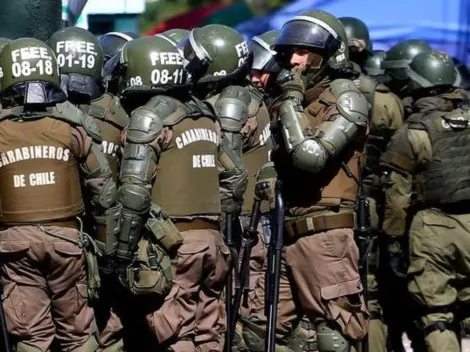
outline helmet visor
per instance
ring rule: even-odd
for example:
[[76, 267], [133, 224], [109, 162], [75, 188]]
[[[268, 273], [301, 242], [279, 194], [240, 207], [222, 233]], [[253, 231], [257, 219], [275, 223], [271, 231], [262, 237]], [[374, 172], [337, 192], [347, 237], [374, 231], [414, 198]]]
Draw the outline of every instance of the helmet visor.
[[323, 22], [312, 18], [306, 17], [305, 21], [299, 18], [304, 16], [298, 16], [293, 20], [286, 23], [283, 27], [280, 34], [273, 44], [273, 47], [276, 51], [278, 47], [285, 46], [297, 46], [326, 51], [333, 54], [340, 48], [340, 38], [334, 30]]
[[259, 70], [265, 70], [266, 65], [271, 61], [276, 54], [276, 52], [270, 49], [269, 45], [258, 37], [254, 37], [248, 44], [250, 52], [253, 54], [253, 58], [252, 69]]
[[187, 72], [193, 76], [198, 76], [202, 74], [207, 68], [212, 61], [212, 60], [205, 50], [200, 46], [197, 43], [194, 38], [193, 31], [191, 31], [189, 35], [178, 44], [177, 47], [183, 55], [185, 63], [185, 68]]

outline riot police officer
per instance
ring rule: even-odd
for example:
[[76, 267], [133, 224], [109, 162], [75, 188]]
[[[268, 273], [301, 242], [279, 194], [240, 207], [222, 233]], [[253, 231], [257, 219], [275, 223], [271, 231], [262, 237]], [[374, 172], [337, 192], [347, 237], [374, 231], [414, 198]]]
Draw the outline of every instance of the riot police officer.
[[103, 50], [104, 57], [103, 58], [104, 68], [103, 73], [106, 83], [106, 91], [114, 95], [118, 96], [120, 93], [118, 89], [119, 72], [115, 71], [119, 61], [119, 54], [125, 44], [130, 41], [142, 37], [138, 34], [129, 32], [109, 32], [100, 38], [99, 43]]
[[141, 37], [139, 34], [130, 32], [109, 32], [102, 36], [99, 41], [100, 46], [103, 50], [104, 56], [104, 63], [105, 63], [121, 51], [125, 44], [130, 41]]
[[366, 25], [358, 19], [349, 17], [339, 19], [344, 25], [348, 39], [352, 59], [358, 67], [356, 71], [361, 72], [354, 81], [362, 93], [368, 98], [371, 107], [370, 132], [366, 143], [365, 170], [363, 174], [363, 185], [364, 193], [368, 198], [370, 204], [371, 230], [367, 242], [372, 241], [371, 245], [367, 245], [370, 249], [368, 253], [360, 253], [368, 258], [361, 269], [365, 271], [367, 276], [367, 294], [366, 299], [371, 316], [370, 323], [370, 331], [368, 337], [370, 350], [386, 352], [387, 348], [387, 327], [384, 322], [384, 318], [377, 276], [379, 272], [379, 254], [378, 235], [380, 228], [381, 209], [383, 209], [383, 201], [382, 186], [380, 180], [379, 160], [395, 130], [403, 124], [404, 116], [404, 110], [400, 100], [389, 88], [363, 73], [367, 71], [365, 65], [375, 64], [380, 70], [380, 60], [370, 61], [374, 57], [371, 53], [372, 45]]
[[[4, 307], [9, 330], [15, 341], [15, 351], [47, 351], [55, 338], [62, 350], [75, 351], [95, 351], [98, 347], [93, 310], [87, 304], [88, 299], [95, 299], [99, 285], [91, 239], [84, 232], [77, 217], [81, 216], [85, 209], [81, 185], [85, 185], [90, 190], [93, 215], [101, 215], [115, 203], [115, 186], [107, 160], [100, 148], [101, 138], [99, 130], [92, 119], [68, 102], [64, 93], [60, 90], [59, 69], [54, 53], [45, 43], [31, 38], [22, 38], [9, 43], [0, 54], [0, 65], [2, 72], [0, 79], [3, 108], [0, 118], [0, 129], [2, 136], [0, 143], [2, 189], [0, 195], [2, 205], [0, 241], [0, 249], [2, 256], [2, 278], [4, 290]], [[87, 257], [87, 270], [84, 264]], [[88, 254], [84, 256], [83, 247]]]
[[384, 72], [385, 70], [381, 68], [381, 64], [385, 57], [386, 52], [383, 50], [373, 50], [371, 54], [368, 57], [365, 63], [363, 68], [365, 72], [368, 76], [372, 77], [378, 82], [384, 84], [387, 82], [387, 77]]
[[362, 72], [365, 63], [372, 52], [372, 42], [370, 38], [369, 30], [365, 23], [361, 20], [357, 18], [353, 17], [341, 17], [337, 19], [339, 19], [343, 26], [345, 30], [348, 42], [350, 61], [358, 66], [359, 72]]
[[[254, 37], [248, 43], [249, 50], [253, 55], [253, 61], [251, 73], [251, 85], [248, 85], [251, 97], [248, 114], [249, 116], [243, 127], [243, 154], [242, 159], [248, 173], [248, 181], [244, 197], [240, 218], [244, 232], [248, 229], [252, 214], [252, 210], [255, 197], [254, 190], [257, 172], [269, 159], [269, 154], [272, 148], [269, 125], [270, 125], [270, 118], [264, 99], [270, 87], [276, 79], [280, 69], [274, 59], [275, 52], [270, 47], [279, 33], [279, 30], [273, 30]], [[265, 228], [269, 232], [269, 207], [265, 201], [261, 206], [262, 216], [257, 228], [259, 234], [254, 238], [244, 238], [242, 253], [246, 251], [250, 252], [249, 261], [241, 261], [241, 271], [249, 267], [249, 278], [248, 282], [241, 283], [245, 295], [251, 294], [259, 277], [265, 273], [263, 269], [267, 251]], [[246, 349], [241, 338], [241, 324], [236, 325], [235, 345], [236, 351]], [[242, 317], [248, 317], [250, 313], [250, 307], [245, 303], [250, 302], [244, 299], [239, 312]], [[243, 258], [249, 258], [243, 253]], [[244, 286], [248, 283], [248, 287]]]
[[[141, 248], [143, 240], [153, 246], [158, 245], [172, 260], [170, 269], [163, 260], [161, 267], [170, 291], [162, 289], [158, 293], [166, 295], [163, 304], [152, 309], [147, 316], [148, 323], [163, 348], [167, 347], [171, 351], [220, 350], [222, 344], [219, 327], [221, 296], [230, 256], [220, 233], [221, 206], [219, 195], [219, 173], [221, 169], [232, 178], [226, 182], [235, 185], [245, 182], [237, 178], [247, 178], [244, 170], [235, 168], [235, 164], [220, 142], [220, 129], [218, 119], [207, 105], [189, 93], [182, 58], [177, 48], [165, 39], [156, 36], [137, 39], [127, 44], [123, 49], [121, 57], [121, 80], [124, 85], [123, 97], [140, 104], [132, 113], [127, 135], [120, 175], [118, 199], [122, 207], [120, 218], [121, 229], [117, 241], [116, 256], [125, 260], [132, 258], [137, 248]], [[146, 277], [140, 275], [133, 278], [128, 276], [128, 283], [133, 292], [145, 294], [145, 290], [157, 293], [154, 286], [144, 285], [138, 280]]]
[[127, 114], [121, 106], [118, 98], [109, 93], [104, 93], [103, 62], [103, 52], [95, 36], [90, 32], [84, 29], [76, 27], [67, 27], [53, 34], [47, 44], [53, 49], [57, 57], [60, 68], [61, 78], [61, 87], [68, 96], [68, 100], [74, 104], [84, 112], [93, 117], [100, 130], [103, 137], [103, 149], [107, 156], [114, 175], [118, 172], [118, 160], [121, 144], [121, 133], [129, 120]]
[[[389, 340], [392, 348], [397, 350], [402, 349], [402, 338], [404, 330], [412, 342], [412, 346], [415, 351], [421, 351], [425, 350], [424, 341], [421, 330], [417, 329], [415, 324], [417, 307], [407, 292], [406, 287], [406, 282], [400, 274], [395, 275], [396, 270], [390, 267], [398, 262], [396, 259], [392, 265], [387, 255], [387, 248], [382, 248], [380, 276], [384, 279], [379, 278], [379, 284], [381, 287], [384, 302], [383, 306], [385, 318], [388, 326]], [[389, 89], [400, 98], [404, 111], [404, 119], [406, 120], [413, 111], [413, 100], [411, 95], [408, 90], [407, 85], [409, 81], [408, 72], [409, 65], [414, 57], [420, 53], [429, 51], [432, 49], [426, 41], [412, 39], [400, 42], [391, 47], [386, 53], [381, 65], [384, 70], [384, 74], [388, 77], [386, 84]], [[386, 244], [382, 243], [380, 247], [386, 247]]]
[[[360, 93], [353, 81], [345, 79], [332, 79], [340, 76], [340, 69], [349, 66], [346, 34], [340, 22], [332, 15], [323, 11], [308, 11], [295, 17], [284, 25], [273, 46], [277, 53], [276, 58], [283, 66], [289, 68], [292, 78], [281, 85], [282, 93], [271, 108], [272, 117], [279, 123], [279, 129], [275, 134], [278, 148], [273, 151], [274, 170], [266, 173], [266, 180], [258, 184], [258, 195], [269, 200], [273, 195], [272, 187], [265, 188], [265, 182], [273, 183], [277, 176], [282, 182], [282, 195], [287, 205], [284, 227], [284, 238], [283, 261], [280, 274], [279, 320], [276, 331], [278, 345], [287, 345], [280, 337], [286, 337], [297, 325], [304, 312], [317, 329], [318, 349], [322, 351], [349, 351], [352, 344], [366, 336], [368, 313], [361, 293], [362, 289], [358, 269], [358, 252], [354, 237], [354, 207], [358, 194], [358, 185], [364, 139], [367, 129], [369, 110], [368, 103], [364, 95]], [[252, 302], [252, 315], [245, 321], [244, 334], [245, 342], [252, 351], [263, 350], [264, 343], [261, 332], [267, 323], [264, 314], [265, 291], [262, 277], [258, 282]], [[293, 275], [286, 276], [286, 270]]]
[[[221, 143], [221, 148], [233, 156], [238, 169], [242, 168], [243, 129], [249, 117], [248, 108], [252, 99], [246, 78], [251, 64], [248, 46], [242, 35], [232, 28], [222, 25], [208, 25], [201, 28], [195, 28], [189, 34], [179, 45], [186, 61], [186, 69], [191, 76], [193, 94], [207, 103], [220, 121], [222, 134]], [[246, 188], [246, 179], [238, 178], [233, 181], [230, 173], [224, 172], [220, 188], [220, 195], [223, 213], [231, 215], [233, 219], [240, 214], [243, 201], [243, 195]], [[229, 236], [226, 240], [232, 251], [232, 256], [236, 257], [235, 244]], [[235, 227], [237, 222], [232, 223], [229, 221], [223, 225], [231, 233], [230, 227]], [[219, 324], [221, 331], [225, 330], [225, 322], [221, 320]], [[233, 265], [239, 265], [234, 258]], [[232, 317], [227, 317], [228, 321]]]
[[[48, 44], [54, 51], [58, 61], [60, 69], [61, 87], [68, 96], [68, 100], [85, 113], [92, 117], [99, 129], [103, 139], [102, 144], [104, 153], [107, 157], [115, 180], [117, 179], [118, 161], [121, 148], [121, 133], [128, 122], [128, 116], [121, 106], [118, 98], [108, 93], [103, 94], [105, 89], [102, 73], [103, 65], [103, 52], [95, 36], [87, 30], [76, 27], [67, 27], [56, 32], [48, 39]], [[112, 310], [112, 299], [116, 291], [110, 284], [113, 280], [106, 275], [102, 275], [104, 282], [103, 289], [101, 293], [102, 299], [95, 307], [96, 316], [100, 327], [100, 343], [102, 347], [110, 349], [122, 344], [121, 335], [122, 326], [117, 316]], [[99, 242], [104, 243], [106, 236], [105, 232], [106, 221], [104, 217], [94, 218], [100, 222], [88, 225], [98, 231], [94, 234]]]
[[[408, 290], [419, 306], [420, 323], [424, 331], [427, 351], [459, 351], [460, 347], [457, 324], [461, 321], [464, 331], [468, 331], [469, 309], [468, 284], [457, 279], [468, 275], [469, 224], [467, 179], [469, 178], [468, 141], [470, 137], [468, 110], [458, 107], [464, 98], [459, 90], [452, 87], [456, 78], [456, 70], [451, 58], [442, 52], [428, 51], [415, 56], [406, 71], [409, 78], [408, 88], [413, 98], [413, 113], [407, 120], [404, 126], [397, 131], [381, 161], [387, 173], [384, 231], [388, 238], [388, 249], [390, 257], [401, 261], [403, 256], [407, 256], [405, 243], [409, 241], [409, 267], [395, 266], [407, 278]], [[416, 182], [416, 200], [411, 200], [412, 182]], [[407, 229], [407, 217], [412, 217], [411, 226]]]
[[390, 77], [390, 79], [387, 84], [391, 91], [401, 98], [405, 110], [406, 117], [412, 113], [411, 106], [412, 102], [408, 93], [407, 88], [408, 78], [406, 70], [414, 57], [420, 53], [431, 50], [430, 45], [426, 42], [421, 40], [411, 39], [397, 43], [386, 52], [385, 57], [381, 63], [381, 67], [386, 75]]

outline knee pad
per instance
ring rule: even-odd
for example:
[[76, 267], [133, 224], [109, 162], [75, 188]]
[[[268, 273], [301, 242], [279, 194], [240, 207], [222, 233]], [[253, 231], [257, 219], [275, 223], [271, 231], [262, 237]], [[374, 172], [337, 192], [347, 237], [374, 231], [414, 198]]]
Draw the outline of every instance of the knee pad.
[[97, 339], [95, 336], [91, 336], [83, 345], [79, 347], [72, 350], [71, 352], [93, 352], [98, 351], [99, 347], [99, 344]]
[[233, 341], [232, 350], [234, 352], [248, 352], [248, 349], [246, 344], [243, 338], [243, 327], [238, 321], [235, 328]]
[[321, 322], [317, 327], [317, 336], [318, 350], [321, 352], [350, 352], [351, 347], [350, 343], [342, 334], [337, 328], [333, 327], [333, 324], [329, 324], [325, 322]]
[[428, 326], [424, 327], [424, 332], [425, 336], [427, 336], [436, 331], [438, 331], [442, 332], [446, 330], [453, 331], [455, 331], [455, 324], [445, 321], [437, 321]]
[[304, 328], [299, 324], [295, 330], [288, 336], [286, 338], [286, 345], [289, 349], [289, 350], [293, 352], [297, 352], [310, 351], [310, 348], [306, 349], [309, 343], [308, 340], [308, 330]]
[[242, 336], [244, 343], [250, 352], [264, 352], [265, 348], [265, 341], [266, 331], [264, 326], [259, 326], [252, 322], [247, 319], [240, 319], [241, 324], [243, 325], [242, 332]]
[[[38, 348], [24, 343], [22, 342], [18, 342], [16, 345], [16, 352], [41, 352], [41, 349]], [[47, 351], [49, 352], [49, 350]]]
[[[253, 322], [247, 319], [240, 319], [243, 326], [243, 332], [242, 334], [244, 342], [250, 352], [265, 352], [265, 347], [266, 331], [264, 326], [260, 326]], [[306, 335], [301, 333], [300, 329], [296, 329], [291, 335], [287, 337], [286, 344], [281, 345], [276, 342], [275, 348], [275, 352], [302, 352], [303, 345], [306, 339]], [[303, 339], [303, 344], [299, 342], [302, 340], [302, 336], [305, 336]]]
[[98, 352], [125, 352], [124, 345], [124, 341], [121, 339], [107, 347], [98, 349]]

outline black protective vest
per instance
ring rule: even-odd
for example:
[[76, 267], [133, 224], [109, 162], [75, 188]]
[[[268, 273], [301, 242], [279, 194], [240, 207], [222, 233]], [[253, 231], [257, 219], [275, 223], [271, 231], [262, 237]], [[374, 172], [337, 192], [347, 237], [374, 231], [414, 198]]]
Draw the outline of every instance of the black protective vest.
[[423, 193], [417, 197], [426, 205], [431, 206], [448, 205], [460, 202], [470, 201], [470, 114], [462, 109], [457, 109], [450, 112], [435, 111], [423, 116], [419, 122], [410, 124], [410, 128], [424, 128], [428, 133], [432, 146], [432, 160], [424, 164], [417, 172], [417, 179], [420, 184], [418, 188]]

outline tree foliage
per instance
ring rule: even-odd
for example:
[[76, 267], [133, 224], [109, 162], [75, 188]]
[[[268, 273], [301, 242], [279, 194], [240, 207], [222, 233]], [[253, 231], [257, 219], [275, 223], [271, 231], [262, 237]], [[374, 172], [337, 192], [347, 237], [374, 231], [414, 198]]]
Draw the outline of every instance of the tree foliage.
[[158, 24], [174, 16], [192, 9], [203, 6], [210, 3], [229, 3], [242, 1], [246, 1], [255, 14], [260, 15], [265, 12], [284, 5], [293, 0], [148, 0], [145, 12], [139, 17], [139, 25], [141, 33], [144, 33]]
[[210, 0], [156, 0], [158, 1], [147, 2], [145, 12], [139, 17], [139, 25], [141, 33], [145, 32], [159, 23], [179, 14], [204, 5], [211, 3], [231, 2], [231, 0], [222, 0], [218, 1]]

